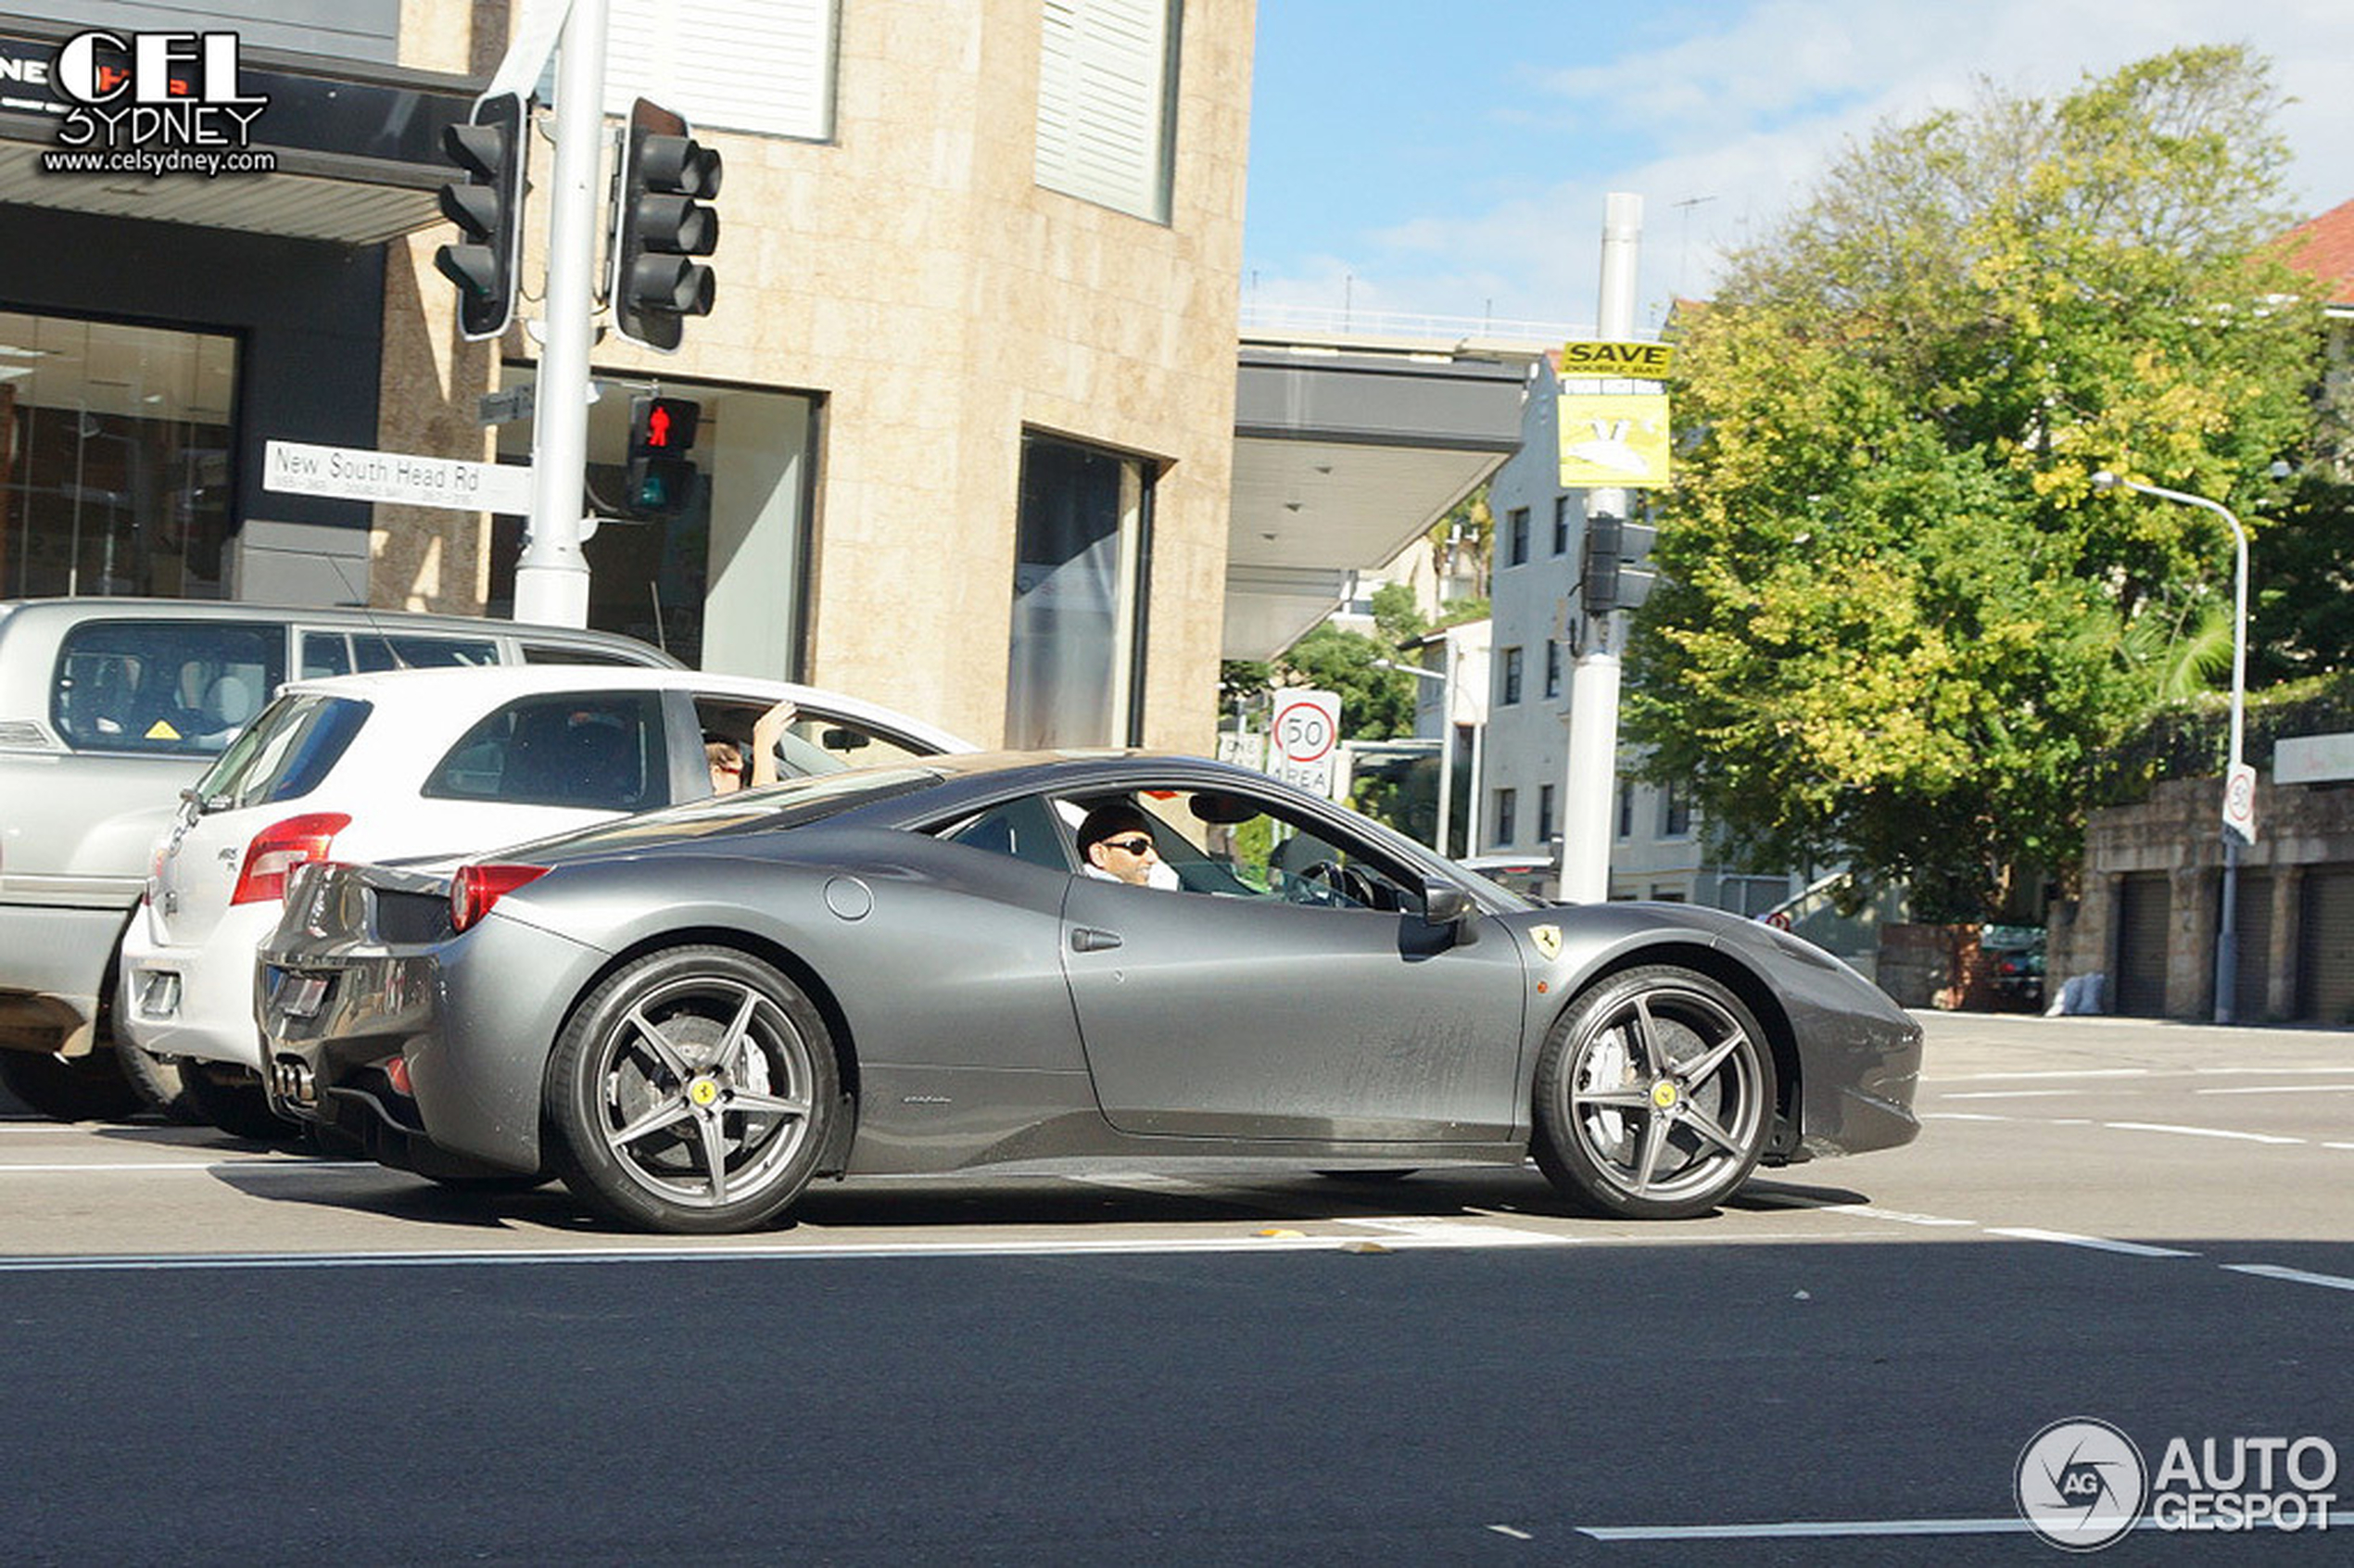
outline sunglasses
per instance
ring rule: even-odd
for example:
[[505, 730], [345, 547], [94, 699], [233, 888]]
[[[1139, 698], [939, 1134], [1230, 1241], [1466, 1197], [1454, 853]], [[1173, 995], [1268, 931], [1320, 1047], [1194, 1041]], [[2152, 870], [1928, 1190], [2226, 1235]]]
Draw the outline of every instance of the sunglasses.
[[1132, 855], [1140, 856], [1154, 848], [1153, 841], [1149, 837], [1139, 834], [1122, 838], [1110, 838], [1099, 841], [1109, 847], [1119, 849]]

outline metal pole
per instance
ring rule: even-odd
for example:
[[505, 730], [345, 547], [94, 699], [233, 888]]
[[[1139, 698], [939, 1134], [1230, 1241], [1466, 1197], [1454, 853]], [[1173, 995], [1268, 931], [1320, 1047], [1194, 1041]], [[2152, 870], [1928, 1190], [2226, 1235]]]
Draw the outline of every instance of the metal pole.
[[[2202, 496], [2119, 478], [2127, 488], [2154, 497], [2206, 509], [2221, 517], [2231, 529], [2235, 548], [2234, 646], [2226, 791], [2243, 762], [2246, 615], [2247, 612], [2248, 543], [2246, 533], [2235, 514], [2221, 503]], [[2220, 1025], [2234, 1022], [2237, 968], [2236, 897], [2240, 844], [2227, 829], [2222, 834], [2222, 874], [2213, 972], [2215, 994], [2211, 1019]]]
[[1443, 858], [1451, 858], [1451, 805], [1456, 732], [1454, 717], [1455, 664], [1451, 637], [1442, 640], [1443, 671], [1441, 675], [1440, 711], [1441, 746], [1435, 848]]
[[516, 574], [514, 615], [520, 621], [575, 626], [588, 625], [589, 570], [581, 550], [590, 352], [592, 345], [598, 202], [596, 188], [603, 143], [603, 96], [608, 0], [573, 0], [560, 38], [555, 160], [551, 193], [543, 346], [535, 400], [532, 501], [525, 543]]
[[[1601, 903], [1608, 897], [1613, 797], [1614, 793], [1621, 670], [1614, 639], [1618, 614], [1584, 618], [1572, 669], [1567, 759], [1563, 790], [1561, 892], [1565, 901]], [[1612, 193], [1607, 196], [1601, 251], [1598, 334], [1604, 341], [1625, 341], [1632, 336], [1643, 198], [1629, 193]], [[1609, 487], [1587, 491], [1586, 526], [1599, 516], [1626, 517], [1629, 493]]]

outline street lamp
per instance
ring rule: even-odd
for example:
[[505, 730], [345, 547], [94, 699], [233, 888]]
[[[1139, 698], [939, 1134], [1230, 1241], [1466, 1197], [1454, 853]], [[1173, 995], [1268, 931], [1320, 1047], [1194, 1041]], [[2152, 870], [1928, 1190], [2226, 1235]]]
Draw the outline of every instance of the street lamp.
[[1443, 672], [1430, 670], [1417, 664], [1403, 664], [1385, 659], [1373, 661], [1375, 666], [1441, 683], [1441, 743], [1436, 829], [1433, 847], [1443, 859], [1449, 856], [1453, 756], [1455, 749], [1453, 651], [1450, 640], [1442, 647], [1448, 668]]
[[2225, 505], [2204, 497], [2133, 481], [2105, 470], [2092, 474], [2092, 484], [2100, 490], [2121, 487], [2151, 497], [2203, 508], [2221, 517], [2231, 528], [2235, 546], [2234, 644], [2229, 729], [2229, 757], [2225, 783], [2225, 826], [2222, 832], [2223, 864], [2221, 905], [2214, 960], [2214, 1023], [2232, 1023], [2237, 968], [2235, 904], [2240, 841], [2229, 824], [2233, 790], [2246, 787], [2250, 792], [2249, 830], [2252, 836], [2252, 778], [2243, 785], [2243, 755], [2248, 540], [2241, 522]]

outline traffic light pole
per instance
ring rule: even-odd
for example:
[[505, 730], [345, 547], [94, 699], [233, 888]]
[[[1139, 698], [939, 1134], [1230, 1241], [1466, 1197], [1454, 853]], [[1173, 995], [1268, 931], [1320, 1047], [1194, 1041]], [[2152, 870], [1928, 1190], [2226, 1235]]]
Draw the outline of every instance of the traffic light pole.
[[[1623, 625], [1619, 612], [1598, 615], [1581, 613], [1571, 677], [1567, 757], [1563, 801], [1561, 898], [1571, 903], [1601, 903], [1608, 897], [1621, 676], [1615, 635]], [[1626, 342], [1633, 335], [1642, 198], [1633, 193], [1611, 193], [1607, 197], [1601, 247], [1598, 336], [1605, 342]], [[1598, 517], [1626, 518], [1630, 492], [1619, 487], [1587, 491], [1587, 527]]]
[[533, 445], [532, 510], [514, 586], [516, 620], [583, 627], [587, 626], [589, 575], [581, 549], [599, 207], [596, 186], [601, 163], [608, 0], [572, 0], [560, 39], [555, 123], [556, 149], [551, 184], [542, 350], [538, 374]]

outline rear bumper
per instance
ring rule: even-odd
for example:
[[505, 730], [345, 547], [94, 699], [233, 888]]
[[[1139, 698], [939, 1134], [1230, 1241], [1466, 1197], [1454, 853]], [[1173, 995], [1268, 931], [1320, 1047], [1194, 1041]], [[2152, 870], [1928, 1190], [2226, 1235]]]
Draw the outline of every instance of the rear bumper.
[[158, 940], [145, 908], [135, 912], [123, 937], [114, 1017], [115, 1032], [150, 1053], [188, 1056], [259, 1069], [265, 1060], [254, 1013], [255, 946], [273, 930], [282, 908], [274, 902], [234, 906], [224, 912], [203, 945], [174, 945]]
[[0, 1045], [75, 1056], [92, 1050], [105, 974], [124, 927], [129, 906], [97, 907], [7, 902], [0, 904]]

